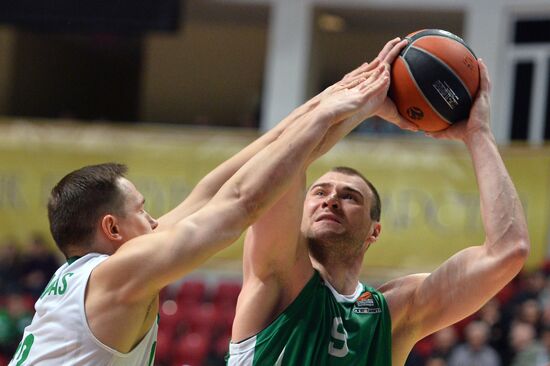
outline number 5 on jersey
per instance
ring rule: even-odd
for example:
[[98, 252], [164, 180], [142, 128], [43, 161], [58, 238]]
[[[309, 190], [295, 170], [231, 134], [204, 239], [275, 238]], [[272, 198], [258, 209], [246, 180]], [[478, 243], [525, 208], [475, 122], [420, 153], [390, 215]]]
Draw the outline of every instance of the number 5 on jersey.
[[333, 323], [331, 331], [331, 340], [328, 349], [328, 353], [333, 356], [341, 358], [346, 356], [349, 351], [347, 344], [347, 339], [348, 335], [343, 325], [342, 317], [336, 317], [333, 319]]

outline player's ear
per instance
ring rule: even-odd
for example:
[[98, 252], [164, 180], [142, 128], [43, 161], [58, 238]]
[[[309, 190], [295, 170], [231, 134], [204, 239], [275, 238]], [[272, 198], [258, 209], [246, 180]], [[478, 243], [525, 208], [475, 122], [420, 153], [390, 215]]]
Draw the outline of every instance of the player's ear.
[[373, 222], [372, 232], [370, 234], [367, 239], [367, 242], [370, 244], [368, 245], [372, 244], [377, 241], [381, 231], [381, 224], [378, 222]]
[[102, 217], [101, 224], [101, 229], [103, 233], [109, 240], [118, 241], [122, 239], [122, 237], [120, 233], [118, 221], [116, 217], [112, 215], [108, 214]]

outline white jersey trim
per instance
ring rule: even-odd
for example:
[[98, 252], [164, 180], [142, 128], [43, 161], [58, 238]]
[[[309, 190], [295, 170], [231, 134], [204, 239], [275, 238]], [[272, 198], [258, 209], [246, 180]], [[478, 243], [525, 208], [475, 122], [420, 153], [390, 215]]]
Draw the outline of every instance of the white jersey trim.
[[347, 295], [340, 294], [327, 280], [323, 278], [323, 281], [326, 287], [328, 287], [331, 292], [337, 301], [337, 302], [342, 303], [351, 303], [356, 301], [362, 293], [364, 291], [363, 286], [359, 281], [353, 294]]
[[257, 339], [256, 335], [237, 343], [230, 342], [229, 349], [229, 353], [230, 355], [227, 366], [249, 366], [253, 365], [253, 363], [255, 352], [254, 353]]

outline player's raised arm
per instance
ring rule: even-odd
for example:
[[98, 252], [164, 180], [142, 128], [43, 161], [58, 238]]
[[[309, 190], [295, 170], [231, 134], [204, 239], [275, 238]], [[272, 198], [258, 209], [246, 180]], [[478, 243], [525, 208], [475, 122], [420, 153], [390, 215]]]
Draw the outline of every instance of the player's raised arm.
[[289, 127], [274, 141], [249, 160], [228, 180], [205, 206], [176, 224], [172, 229], [139, 237], [125, 244], [95, 271], [94, 276], [101, 276], [106, 288], [124, 294], [118, 298], [127, 301], [140, 301], [156, 294], [159, 289], [193, 269], [217, 251], [231, 243], [288, 188], [289, 184], [304, 170], [310, 155], [321, 141], [331, 126], [350, 116], [375, 98], [381, 99], [387, 89], [389, 81], [387, 72], [382, 69], [370, 78], [359, 77], [328, 98], [322, 100], [312, 113], [305, 114]]
[[413, 343], [426, 335], [460, 320], [476, 311], [512, 279], [521, 269], [527, 257], [530, 245], [525, 217], [518, 195], [499, 153], [489, 125], [490, 115], [489, 95], [490, 83], [486, 66], [480, 60], [481, 87], [467, 122], [455, 125], [444, 131], [430, 134], [437, 138], [455, 139], [464, 141], [471, 155], [480, 193], [481, 215], [486, 236], [483, 245], [466, 248], [451, 257], [431, 274], [410, 276], [390, 282], [382, 287], [392, 312], [392, 326], [396, 336], [406, 343]]
[[317, 103], [313, 100], [304, 104], [295, 110], [275, 127], [261, 136], [235, 155], [228, 159], [202, 178], [185, 200], [176, 207], [158, 219], [159, 224], [156, 231], [162, 231], [170, 228], [179, 221], [200, 209], [214, 196], [221, 187], [235, 172], [260, 151], [278, 138], [285, 129], [292, 124], [302, 115], [315, 107]]
[[[221, 164], [203, 178], [198, 183], [186, 199], [175, 208], [159, 218], [156, 231], [162, 231], [167, 229], [182, 219], [203, 207], [217, 192], [226, 181], [240, 168], [249, 160], [264, 148], [281, 136], [283, 132], [305, 114], [310, 112], [318, 106], [321, 100], [334, 91], [335, 85], [328, 88], [297, 108], [272, 129], [258, 138], [239, 152]], [[381, 62], [369, 64], [364, 64], [348, 74], [343, 78], [342, 82], [345, 86], [362, 76], [363, 73], [374, 70]], [[333, 131], [329, 135], [334, 139], [339, 139]], [[387, 52], [381, 55], [385, 56]]]
[[[319, 97], [330, 95], [331, 91], [352, 78], [362, 74], [367, 75], [378, 67], [382, 66], [388, 70], [401, 50], [407, 45], [407, 40], [402, 40], [398, 37], [386, 43], [375, 59], [369, 63], [365, 63], [344, 76], [341, 81], [326, 89]], [[319, 146], [317, 152], [311, 159], [314, 159], [330, 150], [341, 138], [349, 133], [356, 127], [358, 123], [372, 116], [371, 114], [361, 113], [361, 111], [351, 116], [343, 122], [332, 127], [332, 131], [326, 135], [325, 141]], [[401, 116], [398, 112], [394, 102], [390, 99], [386, 93], [382, 102], [378, 104], [375, 114], [379, 117], [405, 130], [414, 131], [418, 131], [418, 127]]]
[[[313, 271], [307, 248], [301, 234], [300, 226], [302, 218], [305, 184], [305, 169], [275, 205], [274, 205], [251, 226], [245, 239], [243, 259], [243, 289], [240, 296], [231, 339], [238, 341], [256, 333], [272, 321], [273, 315], [283, 309], [310, 278]], [[344, 87], [353, 79], [361, 76], [370, 77], [380, 72], [389, 73], [389, 65], [407, 43], [397, 38], [388, 42], [374, 61], [364, 64], [349, 73], [341, 80], [328, 88], [318, 97], [322, 100], [330, 97]], [[310, 157], [312, 161], [330, 150], [340, 139], [351, 131], [361, 122], [372, 115], [372, 110], [379, 112], [381, 107], [387, 100], [387, 88], [377, 101], [373, 99], [356, 112], [340, 123], [332, 126], [330, 131]], [[251, 310], [258, 307], [262, 310]]]
[[[238, 153], [221, 164], [199, 181], [187, 198], [175, 208], [159, 218], [156, 231], [162, 231], [170, 227], [185, 217], [195, 212], [206, 204], [216, 193], [225, 182], [245, 163], [265, 147], [274, 141], [290, 126], [300, 117], [316, 108], [322, 99], [330, 95], [336, 88], [371, 72], [382, 64], [391, 64], [406, 42], [397, 38], [388, 42], [373, 62], [363, 64], [344, 76], [341, 81], [328, 88], [297, 108], [275, 127], [254, 141]], [[400, 116], [390, 99], [386, 98], [376, 112], [381, 117], [405, 129], [417, 130], [416, 126]], [[357, 114], [352, 119], [333, 127], [333, 130], [325, 136], [337, 142], [343, 136], [350, 132], [360, 121], [368, 116]], [[328, 141], [317, 148], [318, 152], [314, 155], [319, 156], [326, 152], [335, 143]]]

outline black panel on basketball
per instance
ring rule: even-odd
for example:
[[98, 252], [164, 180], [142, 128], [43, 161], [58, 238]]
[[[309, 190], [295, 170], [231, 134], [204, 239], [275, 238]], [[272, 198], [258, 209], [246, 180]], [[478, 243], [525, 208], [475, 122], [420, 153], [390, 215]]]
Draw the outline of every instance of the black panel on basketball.
[[[391, 75], [390, 95], [401, 115], [419, 127], [420, 130], [431, 132], [444, 130], [453, 124], [468, 118], [473, 98], [477, 95], [479, 88], [479, 67], [476, 57], [461, 38], [447, 31], [434, 29], [424, 29], [407, 35], [408, 45], [404, 47], [399, 56], [392, 64]], [[423, 113], [411, 115], [410, 111], [420, 111]]]
[[[456, 41], [460, 43], [465, 47], [472, 53], [473, 57], [477, 59], [476, 55], [470, 47], [465, 43], [463, 39], [459, 37], [454, 34], [447, 31], [436, 29], [427, 29], [415, 33], [411, 36], [406, 38], [410, 40], [409, 45], [413, 44], [415, 40], [427, 36], [435, 36], [448, 38]], [[406, 50], [406, 48], [400, 53], [403, 54]]]
[[471, 105], [471, 97], [464, 85], [454, 73], [438, 59], [426, 52], [416, 48], [413, 46], [407, 48], [404, 59], [411, 73], [414, 80], [425, 97], [437, 112], [450, 123], [458, 122], [468, 117]]

